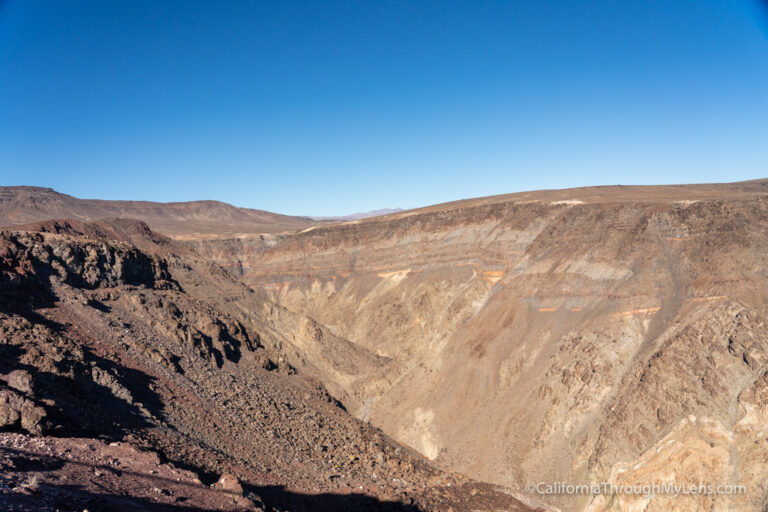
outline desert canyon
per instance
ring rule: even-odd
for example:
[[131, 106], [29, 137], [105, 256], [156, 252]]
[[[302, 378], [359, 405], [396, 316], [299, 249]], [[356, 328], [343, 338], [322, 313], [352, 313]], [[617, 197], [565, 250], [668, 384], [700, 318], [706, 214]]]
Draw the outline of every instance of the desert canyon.
[[[527, 192], [465, 200], [348, 221], [291, 217], [209, 201], [170, 203], [81, 200], [45, 188], [0, 186], [0, 482], [0, 505], [9, 510], [358, 510], [763, 511], [768, 504], [768, 306], [768, 180], [737, 183], [669, 186], [613, 186]], [[745, 486], [746, 493], [684, 495], [543, 495], [525, 491], [531, 482], [679, 483]]]

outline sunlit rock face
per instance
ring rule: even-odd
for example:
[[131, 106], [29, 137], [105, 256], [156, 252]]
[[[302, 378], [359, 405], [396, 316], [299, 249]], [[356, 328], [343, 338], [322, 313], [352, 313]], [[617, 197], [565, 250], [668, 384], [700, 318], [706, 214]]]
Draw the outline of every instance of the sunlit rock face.
[[685, 498], [621, 496], [537, 496], [565, 510], [760, 510], [765, 500], [765, 450], [766, 298], [768, 239], [768, 204], [764, 181], [745, 184], [677, 187], [614, 187], [532, 193], [464, 201], [372, 219], [311, 228], [215, 255], [222, 264], [232, 257], [249, 269], [242, 281], [271, 298], [279, 307], [263, 313], [274, 328], [292, 341], [300, 365], [314, 373], [355, 413], [443, 466], [518, 489], [537, 481], [620, 482], [742, 483], [750, 489], [746, 495]]

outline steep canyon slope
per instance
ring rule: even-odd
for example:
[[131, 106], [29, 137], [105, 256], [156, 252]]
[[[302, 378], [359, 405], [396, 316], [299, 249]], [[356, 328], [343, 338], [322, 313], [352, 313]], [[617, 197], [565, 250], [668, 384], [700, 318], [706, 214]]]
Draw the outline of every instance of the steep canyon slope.
[[768, 280], [768, 181], [730, 184], [656, 187], [605, 187], [525, 193], [462, 201], [370, 219], [315, 227], [293, 233], [195, 244], [200, 254], [242, 273], [242, 281], [267, 298], [258, 313], [295, 351], [291, 360], [300, 370], [314, 375], [354, 413], [441, 465], [480, 479], [519, 488], [532, 481], [745, 484], [748, 494], [711, 496], [559, 496], [543, 498], [565, 510], [763, 510], [768, 502], [768, 441], [764, 438], [768, 427], [768, 333], [766, 327]]
[[319, 382], [286, 362], [289, 357], [300, 361], [297, 349], [256, 312], [281, 310], [230, 276], [227, 272], [136, 221], [117, 219], [92, 223], [52, 221], [0, 232], [0, 507], [4, 510], [332, 510], [530, 510], [512, 497], [493, 488], [438, 469], [417, 454], [350, 415]]

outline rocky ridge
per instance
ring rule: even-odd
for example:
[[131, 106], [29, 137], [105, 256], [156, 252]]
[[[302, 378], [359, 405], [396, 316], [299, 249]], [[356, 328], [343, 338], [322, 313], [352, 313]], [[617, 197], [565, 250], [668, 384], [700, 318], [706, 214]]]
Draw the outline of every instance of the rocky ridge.
[[58, 219], [87, 223], [112, 218], [122, 218], [139, 219], [149, 225], [153, 231], [176, 238], [187, 239], [221, 238], [293, 230], [318, 224], [318, 222], [306, 217], [287, 216], [265, 211], [237, 207], [218, 201], [198, 201], [167, 203], [160, 203], [145, 201], [113, 201], [90, 199], [82, 199], [60, 193], [48, 188], [20, 186], [16, 187], [0, 187], [0, 226], [9, 226]]

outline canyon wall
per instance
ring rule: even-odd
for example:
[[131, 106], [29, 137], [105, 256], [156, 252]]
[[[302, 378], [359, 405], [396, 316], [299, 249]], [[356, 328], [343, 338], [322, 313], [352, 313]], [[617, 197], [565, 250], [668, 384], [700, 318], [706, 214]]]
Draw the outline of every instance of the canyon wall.
[[198, 249], [226, 266], [236, 259], [243, 281], [276, 304], [253, 312], [291, 343], [299, 364], [319, 378], [354, 413], [445, 467], [517, 489], [530, 482], [546, 481], [635, 483], [674, 482], [740, 483], [749, 487], [747, 495], [683, 497], [544, 497], [565, 510], [696, 510], [713, 505], [718, 510], [761, 510], [766, 498], [765, 396], [768, 391], [766, 319], [768, 206], [761, 183], [738, 187], [683, 187], [591, 189], [537, 193], [453, 203], [366, 220], [316, 227], [263, 240], [251, 239]]

